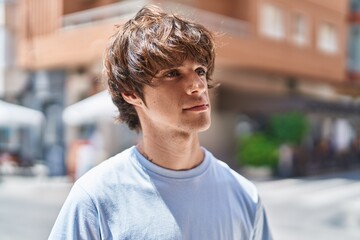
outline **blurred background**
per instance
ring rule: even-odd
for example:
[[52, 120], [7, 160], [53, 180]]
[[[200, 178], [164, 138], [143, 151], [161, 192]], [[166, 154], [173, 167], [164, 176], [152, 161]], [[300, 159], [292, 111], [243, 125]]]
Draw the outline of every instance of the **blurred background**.
[[203, 145], [234, 169], [253, 180], [257, 185], [263, 198], [275, 239], [360, 239], [360, 0], [175, 0], [171, 1], [119, 0], [0, 0], [0, 239], [46, 239], [62, 204], [74, 181], [92, 167], [109, 157], [136, 143], [139, 136], [122, 124], [113, 124], [118, 111], [113, 105], [101, 77], [103, 53], [110, 36], [114, 33], [116, 24], [122, 24], [145, 4], [158, 4], [168, 11], [177, 13], [204, 25], [215, 33], [217, 48], [216, 68], [213, 78], [222, 85], [211, 92], [212, 104], [212, 127], [201, 135]]

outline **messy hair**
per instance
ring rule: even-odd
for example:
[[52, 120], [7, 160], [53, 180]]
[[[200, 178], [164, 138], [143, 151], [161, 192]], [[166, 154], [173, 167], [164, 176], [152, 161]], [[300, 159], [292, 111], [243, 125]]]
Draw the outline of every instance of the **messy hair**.
[[112, 99], [119, 111], [118, 120], [127, 124], [130, 129], [139, 131], [141, 128], [140, 122], [134, 106], [126, 102], [122, 97], [122, 93], [130, 93], [135, 94], [145, 102], [143, 91], [145, 85], [153, 86], [151, 80], [162, 70], [177, 67], [187, 59], [193, 60], [207, 67], [208, 70], [206, 74], [208, 83], [208, 87], [213, 87], [209, 84], [214, 68], [214, 61], [215, 57], [214, 48], [214, 40], [211, 32], [201, 25], [184, 19], [178, 16], [166, 13], [156, 6], [145, 6], [131, 19], [126, 22], [122, 27], [118, 26], [117, 32], [113, 35], [109, 45], [105, 53], [104, 64], [104, 76], [109, 88]]

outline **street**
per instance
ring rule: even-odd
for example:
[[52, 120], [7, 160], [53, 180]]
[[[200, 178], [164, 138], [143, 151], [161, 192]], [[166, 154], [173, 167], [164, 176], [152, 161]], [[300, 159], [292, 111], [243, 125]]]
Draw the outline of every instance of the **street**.
[[[317, 240], [321, 239], [332, 240], [344, 239], [349, 240], [355, 240], [360, 239], [360, 171], [353, 171], [341, 174], [334, 174], [330, 176], [296, 179], [287, 179], [255, 182], [258, 188], [266, 207], [270, 224], [275, 240]], [[61, 207], [71, 187], [71, 183], [64, 178], [57, 178], [11, 177], [3, 177], [0, 183], [0, 239], [7, 240], [15, 240], [19, 239], [36, 240], [46, 239]]]
[[262, 197], [267, 211], [274, 238], [278, 240], [320, 240], [318, 239], [335, 240], [343, 239], [350, 240], [356, 240], [360, 239], [360, 170], [350, 172], [325, 176], [299, 179], [287, 179], [275, 181], [262, 182], [256, 183]]
[[47, 239], [53, 224], [64, 200], [69, 192], [71, 185], [63, 178], [54, 178], [50, 180], [46, 178], [18, 177], [3, 177], [0, 182], [0, 239], [5, 240], [18, 240], [22, 239], [35, 240]]

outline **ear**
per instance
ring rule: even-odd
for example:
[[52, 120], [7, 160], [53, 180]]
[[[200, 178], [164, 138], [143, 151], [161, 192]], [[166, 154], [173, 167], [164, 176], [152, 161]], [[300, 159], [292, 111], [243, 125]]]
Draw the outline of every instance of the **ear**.
[[122, 93], [122, 96], [126, 102], [135, 106], [141, 106], [143, 102], [141, 98], [139, 97], [134, 93]]

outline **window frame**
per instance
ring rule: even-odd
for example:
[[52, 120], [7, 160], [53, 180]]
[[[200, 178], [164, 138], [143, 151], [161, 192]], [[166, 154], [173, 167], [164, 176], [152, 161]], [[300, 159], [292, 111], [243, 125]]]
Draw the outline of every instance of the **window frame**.
[[[338, 54], [340, 50], [340, 41], [339, 30], [339, 26], [333, 22], [328, 20], [320, 20], [317, 25], [316, 34], [316, 38], [315, 45], [317, 50], [321, 52], [326, 54], [333, 55]], [[326, 26], [330, 26], [330, 31], [328, 31], [328, 33], [321, 32], [323, 28], [321, 27]], [[322, 34], [329, 34], [327, 35], [331, 37], [327, 39], [329, 40], [324, 40]], [[327, 43], [324, 42], [327, 41]]]
[[[273, 2], [264, 2], [259, 8], [259, 31], [261, 35], [269, 39], [281, 41], [286, 40], [287, 36], [286, 12], [284, 10], [280, 5], [272, 3]], [[279, 20], [269, 21], [268, 20], [266, 14], [268, 13], [265, 13], [266, 9], [269, 9], [276, 10], [272, 12], [275, 13], [280, 13], [279, 18]], [[277, 21], [281, 24], [271, 24], [275, 22], [276, 21]], [[276, 18], [275, 14], [274, 15]]]

